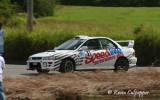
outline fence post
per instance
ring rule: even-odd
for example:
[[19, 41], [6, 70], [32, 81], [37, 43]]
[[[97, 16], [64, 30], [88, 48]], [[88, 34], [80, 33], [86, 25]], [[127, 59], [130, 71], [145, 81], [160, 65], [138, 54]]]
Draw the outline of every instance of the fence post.
[[28, 25], [27, 26], [29, 31], [32, 31], [33, 29], [33, 0], [27, 0], [27, 23]]

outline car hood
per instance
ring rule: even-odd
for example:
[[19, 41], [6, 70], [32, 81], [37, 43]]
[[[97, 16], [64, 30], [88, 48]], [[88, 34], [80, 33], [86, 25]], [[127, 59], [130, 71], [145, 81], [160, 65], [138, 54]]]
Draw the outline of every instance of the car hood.
[[49, 51], [43, 52], [31, 55], [30, 57], [40, 57], [53, 56], [57, 54], [67, 54], [71, 52], [72, 51], [74, 50], [51, 50]]

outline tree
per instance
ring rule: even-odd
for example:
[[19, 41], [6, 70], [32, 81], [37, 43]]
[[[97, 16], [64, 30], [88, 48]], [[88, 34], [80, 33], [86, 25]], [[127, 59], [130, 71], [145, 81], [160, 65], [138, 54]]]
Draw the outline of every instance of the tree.
[[38, 18], [38, 17], [53, 16], [54, 14], [54, 9], [56, 5], [56, 0], [34, 0], [34, 16]]
[[24, 12], [25, 11], [26, 13], [27, 9], [27, 0], [11, 0], [12, 5], [13, 4], [16, 3], [19, 7], [19, 9], [20, 7], [19, 12]]
[[8, 19], [14, 14], [16, 13], [17, 9], [18, 8], [16, 4], [11, 4], [10, 0], [0, 0], [0, 20], [3, 24], [7, 24]]
[[128, 6], [133, 7], [148, 6], [155, 7], [153, 6], [158, 6], [156, 7], [160, 6], [160, 0], [60, 0], [60, 3], [64, 5], [86, 5], [93, 6], [91, 5], [96, 6], [109, 6], [113, 7], [111, 6], [116, 7], [130, 7]]
[[[34, 5], [33, 9], [34, 7], [34, 15], [37, 19], [38, 17], [53, 16], [54, 15], [54, 11], [57, 1], [58, 0], [33, 0], [33, 5], [34, 3], [33, 7]], [[19, 11], [23, 12], [27, 12], [27, 0], [11, 0], [12, 3], [16, 3], [20, 6], [21, 10]]]

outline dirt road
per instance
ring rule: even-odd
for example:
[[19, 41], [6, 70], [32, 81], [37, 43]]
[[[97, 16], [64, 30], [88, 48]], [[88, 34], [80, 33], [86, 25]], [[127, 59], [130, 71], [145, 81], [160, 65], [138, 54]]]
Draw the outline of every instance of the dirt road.
[[[8, 77], [6, 76], [11, 77], [21, 77], [34, 76], [38, 74], [37, 71], [27, 70], [26, 69], [26, 65], [16, 65], [6, 64], [3, 75], [5, 76], [3, 77]], [[160, 71], [160, 67], [136, 67], [129, 69], [129, 71], [128, 72], [140, 70], [145, 70], [149, 68], [153, 69], [157, 69], [155, 70]], [[57, 71], [50, 71], [50, 73], [57, 73]], [[107, 71], [113, 71], [111, 70], [104, 70]]]

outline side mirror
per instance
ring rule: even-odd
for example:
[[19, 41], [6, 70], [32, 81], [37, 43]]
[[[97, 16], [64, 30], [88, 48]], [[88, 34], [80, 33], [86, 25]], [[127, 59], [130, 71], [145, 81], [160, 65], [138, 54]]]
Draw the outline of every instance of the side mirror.
[[87, 46], [83, 46], [78, 50], [88, 50], [88, 47]]

